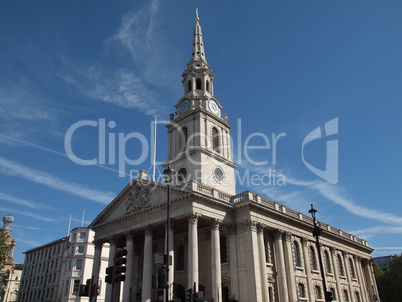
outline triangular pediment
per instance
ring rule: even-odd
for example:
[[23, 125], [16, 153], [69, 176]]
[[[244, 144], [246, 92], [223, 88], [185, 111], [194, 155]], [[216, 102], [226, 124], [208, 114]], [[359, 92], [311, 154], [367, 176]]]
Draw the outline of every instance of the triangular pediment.
[[[143, 211], [158, 205], [166, 204], [167, 198], [167, 185], [143, 179], [133, 179], [115, 198], [95, 219], [88, 227], [93, 228], [97, 226], [123, 217], [133, 213]], [[191, 193], [191, 192], [181, 188], [171, 187], [170, 190], [170, 199], [171, 201]]]

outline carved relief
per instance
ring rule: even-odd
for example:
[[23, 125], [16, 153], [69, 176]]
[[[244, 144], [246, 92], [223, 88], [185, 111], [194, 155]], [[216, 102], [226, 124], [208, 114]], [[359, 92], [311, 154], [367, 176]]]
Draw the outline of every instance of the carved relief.
[[129, 195], [126, 201], [126, 209], [127, 213], [133, 212], [150, 206], [150, 202], [152, 194], [152, 191], [146, 186], [142, 186], [138, 183], [136, 183], [133, 189], [128, 193]]

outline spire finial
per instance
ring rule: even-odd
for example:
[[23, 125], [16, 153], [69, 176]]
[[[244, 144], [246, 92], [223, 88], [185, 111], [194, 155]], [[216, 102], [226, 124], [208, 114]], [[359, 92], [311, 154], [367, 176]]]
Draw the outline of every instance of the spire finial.
[[198, 8], [196, 8], [196, 19], [194, 19], [198, 22], [199, 21]]

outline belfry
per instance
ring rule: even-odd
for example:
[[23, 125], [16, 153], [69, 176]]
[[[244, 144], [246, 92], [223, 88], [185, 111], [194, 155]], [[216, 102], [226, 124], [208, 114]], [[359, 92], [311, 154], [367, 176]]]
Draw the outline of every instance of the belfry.
[[[195, 291], [198, 301], [228, 302], [233, 301], [271, 302], [324, 301], [324, 293], [330, 291], [337, 302], [353, 297], [353, 301], [369, 302], [374, 295], [378, 295], [370, 260], [371, 249], [366, 241], [321, 222], [322, 233], [320, 250], [324, 261], [325, 277], [320, 273], [317, 249], [312, 233], [313, 222], [312, 218], [250, 191], [236, 194], [235, 179], [236, 164], [232, 162], [229, 125], [227, 115], [222, 114], [223, 105], [214, 95], [215, 76], [207, 63], [203, 36], [197, 11], [195, 23], [191, 57], [183, 74], [183, 95], [175, 106], [176, 112], [170, 115], [170, 122], [167, 126], [169, 139], [167, 160], [162, 166], [171, 168], [177, 173], [170, 185], [149, 180], [145, 172], [140, 173], [140, 177], [132, 180], [96, 218], [89, 226], [95, 231], [95, 251], [92, 275], [95, 280], [107, 269], [101, 265], [101, 251], [104, 244], [109, 242], [109, 265], [113, 267], [118, 249], [127, 249], [125, 281], [103, 286], [101, 290], [106, 290], [106, 302], [116, 301], [119, 295], [123, 301], [186, 301], [189, 291]], [[168, 279], [167, 290], [155, 284], [155, 277], [161, 270], [161, 264], [155, 260], [155, 255], [165, 254], [166, 245], [172, 260], [168, 267]], [[166, 221], [167, 199], [170, 207], [169, 225]], [[322, 277], [326, 278], [327, 289], [322, 288]]]

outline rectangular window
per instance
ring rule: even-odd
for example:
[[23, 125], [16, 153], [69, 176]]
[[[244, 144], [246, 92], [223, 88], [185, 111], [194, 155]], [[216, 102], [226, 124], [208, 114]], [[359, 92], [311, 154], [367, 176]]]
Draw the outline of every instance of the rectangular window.
[[73, 242], [76, 241], [77, 235], [75, 232], [72, 237], [72, 240]]
[[81, 245], [79, 246], [78, 247], [78, 251], [77, 252], [81, 254], [85, 253], [84, 252], [84, 247], [85, 246]]
[[76, 270], [81, 270], [82, 269], [83, 261], [82, 259], [77, 259], [76, 262]]
[[74, 280], [73, 288], [73, 292], [71, 292], [75, 295], [78, 295], [79, 294], [80, 280]]
[[80, 241], [81, 240], [85, 240], [86, 238], [86, 232], [81, 232], [79, 236]]

